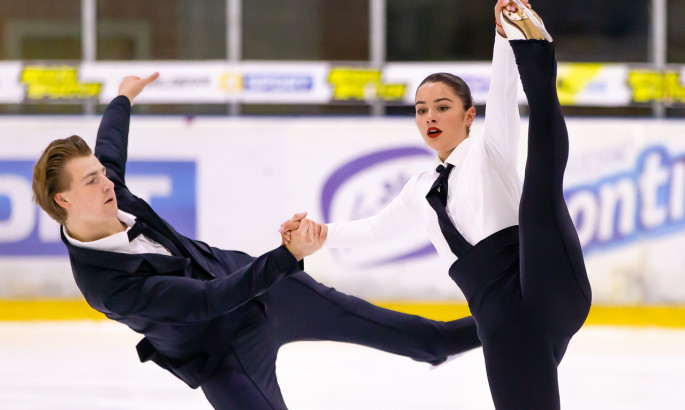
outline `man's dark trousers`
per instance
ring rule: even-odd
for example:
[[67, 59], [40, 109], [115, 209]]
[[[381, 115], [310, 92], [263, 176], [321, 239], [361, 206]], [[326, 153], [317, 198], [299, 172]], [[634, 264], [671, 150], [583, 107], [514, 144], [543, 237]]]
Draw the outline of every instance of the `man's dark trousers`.
[[410, 357], [418, 361], [439, 362], [447, 355], [465, 351], [481, 345], [476, 336], [469, 333], [474, 329], [471, 317], [451, 322], [437, 322], [380, 308], [362, 300], [336, 291], [317, 282], [304, 272], [300, 272], [281, 280], [247, 306], [245, 316], [250, 318], [228, 343], [231, 348], [215, 372], [200, 386], [211, 403], [216, 409], [286, 409], [275, 375], [275, 363], [279, 347], [289, 342], [309, 340], [327, 340], [355, 343]]

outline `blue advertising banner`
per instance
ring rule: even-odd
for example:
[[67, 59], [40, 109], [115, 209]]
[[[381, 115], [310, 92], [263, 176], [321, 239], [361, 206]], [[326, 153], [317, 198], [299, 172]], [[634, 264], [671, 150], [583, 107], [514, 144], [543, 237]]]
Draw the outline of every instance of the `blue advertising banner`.
[[580, 240], [585, 253], [607, 250], [641, 240], [658, 237], [685, 229], [685, 156], [671, 153], [665, 146], [653, 145], [641, 150], [633, 168], [621, 173], [606, 175], [595, 181], [565, 190], [565, 195], [569, 210], [578, 231]]
[[[576, 227], [584, 253], [605, 252], [637, 241], [658, 237], [685, 230], [685, 155], [671, 153], [665, 146], [651, 145], [639, 150], [637, 159], [630, 169], [616, 174], [605, 175], [596, 180], [590, 180], [581, 185], [566, 187], [564, 193], [570, 214]], [[431, 153], [424, 148], [406, 147], [374, 152], [354, 159], [336, 169], [326, 181], [322, 189], [321, 203], [324, 222], [339, 220], [354, 220], [372, 216], [389, 203], [399, 193], [409, 177], [404, 170], [409, 159], [426, 159], [428, 164], [434, 161]], [[430, 243], [417, 244], [411, 249], [397, 249], [395, 254], [378, 256], [357, 265], [364, 267], [380, 266], [436, 253]], [[345, 209], [346, 213], [332, 217], [334, 206]], [[367, 172], [375, 168], [384, 168], [377, 178]], [[341, 189], [348, 187], [346, 195], [340, 195]], [[375, 189], [367, 189], [372, 182], [376, 184]], [[348, 201], [346, 207], [338, 202]], [[351, 259], [348, 253], [344, 258]]]
[[[58, 224], [50, 218], [33, 203], [31, 190], [33, 161], [0, 161], [0, 256], [31, 256], [66, 255], [66, 249], [60, 240]], [[172, 224], [179, 233], [192, 237], [196, 236], [196, 163], [191, 161], [128, 161], [127, 166], [127, 185], [134, 194], [147, 201], [160, 216]]]

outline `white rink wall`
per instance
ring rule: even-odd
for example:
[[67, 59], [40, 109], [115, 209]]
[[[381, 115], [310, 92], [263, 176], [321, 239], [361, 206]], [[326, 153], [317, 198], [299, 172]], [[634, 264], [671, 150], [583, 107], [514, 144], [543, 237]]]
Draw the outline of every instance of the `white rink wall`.
[[[413, 173], [432, 166], [434, 157], [425, 149], [411, 118], [270, 118], [162, 118], [134, 116], [131, 123], [128, 182], [133, 192], [144, 198], [182, 232], [216, 246], [259, 254], [279, 246], [278, 226], [294, 213], [305, 209], [314, 220], [347, 220], [373, 215], [395, 196]], [[565, 183], [567, 202], [584, 247], [595, 303], [606, 304], [685, 304], [685, 121], [568, 119], [571, 148]], [[0, 117], [0, 134], [5, 142], [0, 150], [0, 298], [71, 297], [79, 295], [71, 277], [68, 259], [59, 239], [57, 226], [31, 203], [31, 166], [51, 139], [80, 135], [93, 145], [100, 117]], [[326, 284], [369, 299], [434, 300], [458, 299], [462, 297], [420, 229], [408, 226], [407, 234], [390, 244], [360, 250], [322, 251], [306, 260], [307, 271]], [[525, 164], [525, 138], [521, 138], [520, 172]], [[475, 122], [471, 135], [479, 134], [483, 122]], [[522, 133], [525, 137], [527, 120], [522, 119]]]

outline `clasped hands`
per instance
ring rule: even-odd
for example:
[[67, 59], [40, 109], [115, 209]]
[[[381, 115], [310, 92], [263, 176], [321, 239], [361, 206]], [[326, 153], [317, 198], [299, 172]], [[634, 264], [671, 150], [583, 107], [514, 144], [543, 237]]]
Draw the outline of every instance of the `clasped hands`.
[[305, 257], [311, 255], [322, 247], [327, 237], [328, 228], [326, 224], [315, 222], [305, 218], [307, 214], [306, 212], [294, 214], [292, 218], [281, 224], [280, 230], [282, 242], [295, 258], [299, 261]]

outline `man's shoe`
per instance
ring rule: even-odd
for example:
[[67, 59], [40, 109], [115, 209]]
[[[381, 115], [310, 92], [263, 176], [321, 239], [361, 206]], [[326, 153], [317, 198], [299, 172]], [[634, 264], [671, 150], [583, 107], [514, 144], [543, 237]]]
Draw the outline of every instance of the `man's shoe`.
[[546, 30], [539, 16], [533, 11], [524, 5], [518, 0], [513, 0], [516, 4], [518, 9], [517, 12], [512, 12], [503, 10], [500, 18], [504, 32], [509, 40], [529, 40], [533, 39], [542, 40], [546, 40], [552, 42], [552, 38]]

